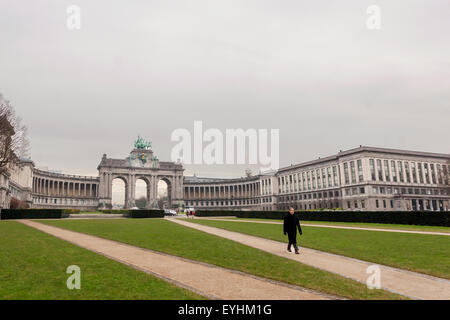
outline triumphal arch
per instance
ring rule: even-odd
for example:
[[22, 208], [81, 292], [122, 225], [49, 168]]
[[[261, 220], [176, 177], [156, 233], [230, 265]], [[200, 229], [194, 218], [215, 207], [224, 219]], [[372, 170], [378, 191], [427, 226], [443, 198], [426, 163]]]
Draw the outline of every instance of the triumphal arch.
[[134, 148], [126, 159], [109, 159], [105, 153], [100, 163], [97, 168], [99, 172], [99, 208], [111, 208], [112, 204], [112, 184], [114, 179], [121, 179], [125, 184], [125, 208], [130, 208], [135, 207], [136, 182], [141, 179], [146, 183], [147, 187], [146, 199], [148, 208], [157, 208], [157, 197], [158, 183], [161, 179], [166, 182], [168, 191], [168, 200], [170, 208], [183, 206], [183, 167], [181, 163], [167, 162], [160, 161], [153, 153], [150, 142], [138, 137], [134, 144]]

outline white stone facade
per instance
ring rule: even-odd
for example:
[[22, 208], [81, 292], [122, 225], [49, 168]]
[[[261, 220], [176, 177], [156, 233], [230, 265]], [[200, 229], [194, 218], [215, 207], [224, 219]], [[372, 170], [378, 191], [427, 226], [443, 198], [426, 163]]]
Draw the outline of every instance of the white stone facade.
[[[302, 210], [327, 209], [336, 209], [370, 211], [412, 211], [416, 210], [449, 211], [450, 188], [449, 184], [450, 154], [441, 154], [369, 147], [360, 147], [351, 150], [340, 152], [336, 155], [279, 169], [276, 173], [232, 180], [206, 179], [185, 179], [185, 193], [190, 192], [185, 200], [188, 205], [206, 209], [228, 208], [233, 209], [285, 210], [291, 207]], [[250, 193], [245, 192], [247, 185], [252, 187]], [[222, 194], [217, 190], [225, 190]]]
[[135, 199], [136, 181], [140, 179], [147, 183], [147, 207], [155, 207], [158, 181], [163, 180], [168, 184], [169, 201], [172, 207], [186, 206], [198, 209], [220, 209], [285, 210], [291, 207], [302, 210], [329, 209], [380, 211], [412, 211], [416, 210], [449, 211], [450, 188], [449, 184], [450, 168], [450, 154], [443, 154], [368, 147], [359, 147], [328, 157], [282, 168], [276, 171], [235, 179], [226, 179], [204, 178], [183, 176], [184, 169], [181, 164], [170, 162], [160, 162], [153, 154], [151, 150], [133, 150], [126, 159], [108, 159], [105, 154], [98, 167], [99, 177], [89, 177], [61, 174], [36, 169], [31, 161], [23, 161], [8, 172], [0, 175], [0, 207], [7, 208], [12, 195], [36, 208], [72, 208], [86, 210], [111, 207], [112, 193], [112, 180], [123, 179], [126, 187], [126, 207], [132, 207]]

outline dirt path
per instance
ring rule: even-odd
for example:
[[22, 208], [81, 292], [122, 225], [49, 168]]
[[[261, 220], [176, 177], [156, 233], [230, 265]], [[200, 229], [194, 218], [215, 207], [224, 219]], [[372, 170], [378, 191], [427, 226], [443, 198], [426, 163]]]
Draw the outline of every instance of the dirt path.
[[[271, 240], [198, 224], [189, 222], [184, 219], [173, 219], [166, 219], [175, 223], [222, 237], [228, 239], [283, 257], [293, 260], [349, 278], [365, 283], [370, 275], [366, 269], [374, 263], [359, 260], [306, 248], [301, 248], [301, 255], [286, 252], [286, 244]], [[386, 290], [397, 293], [416, 299], [450, 299], [450, 281], [448, 280], [390, 267], [379, 265], [381, 277], [381, 287]]]
[[273, 300], [277, 299], [284, 300], [310, 300], [327, 299], [331, 297], [292, 285], [285, 284], [235, 271], [185, 259], [125, 244], [118, 242], [42, 224], [31, 220], [19, 220], [19, 222], [79, 246], [158, 277], [211, 299], [242, 300]]
[[[377, 231], [389, 232], [418, 234], [437, 235], [450, 236], [450, 233], [429, 231], [420, 231], [396, 229], [377, 228], [373, 227], [374, 228], [360, 227], [341, 226], [333, 225], [313, 224], [307, 223], [301, 223], [302, 226], [320, 227], [325, 228], [347, 229], [354, 230]], [[210, 218], [196, 217], [195, 219], [211, 220], [216, 221], [240, 222], [245, 222], [267, 224], [282, 224], [282, 222], [266, 221], [257, 221], [237, 219], [215, 218]]]

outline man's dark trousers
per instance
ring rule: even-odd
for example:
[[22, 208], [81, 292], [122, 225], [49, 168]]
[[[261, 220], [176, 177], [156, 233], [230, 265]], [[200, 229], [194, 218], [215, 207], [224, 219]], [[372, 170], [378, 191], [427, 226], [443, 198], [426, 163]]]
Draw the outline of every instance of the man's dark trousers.
[[297, 233], [296, 231], [294, 232], [288, 232], [288, 240], [289, 238], [288, 250], [292, 249], [291, 248], [291, 245], [293, 245], [295, 250], [298, 251], [297, 241], [296, 240]]

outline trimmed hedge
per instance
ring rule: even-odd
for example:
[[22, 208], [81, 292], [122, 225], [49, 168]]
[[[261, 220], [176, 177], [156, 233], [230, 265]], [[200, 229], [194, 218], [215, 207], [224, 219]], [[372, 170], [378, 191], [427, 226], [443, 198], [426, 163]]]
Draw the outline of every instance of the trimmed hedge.
[[214, 210], [196, 210], [195, 212], [195, 216], [204, 217], [223, 216], [237, 216], [237, 214], [243, 211], [236, 211]]
[[127, 215], [131, 218], [164, 218], [164, 210], [152, 209], [148, 210], [127, 210], [129, 211], [129, 215]]
[[[300, 220], [313, 221], [348, 222], [374, 223], [397, 224], [414, 225], [445, 226], [450, 227], [450, 212], [424, 212], [414, 211], [410, 212], [402, 211], [295, 211]], [[214, 211], [201, 210], [197, 212], [197, 216], [236, 216], [241, 218], [283, 219], [288, 211], [225, 211], [220, 210]]]
[[16, 219], [59, 219], [68, 216], [67, 210], [63, 209], [2, 209], [1, 212], [1, 220]]
[[107, 209], [103, 210], [99, 210], [99, 212], [106, 214], [123, 214], [125, 215], [130, 213], [130, 210], [122, 209], [116, 209], [118, 210], [110, 209]]
[[63, 213], [68, 214], [78, 214], [82, 211], [79, 209], [62, 209], [63, 211]]

